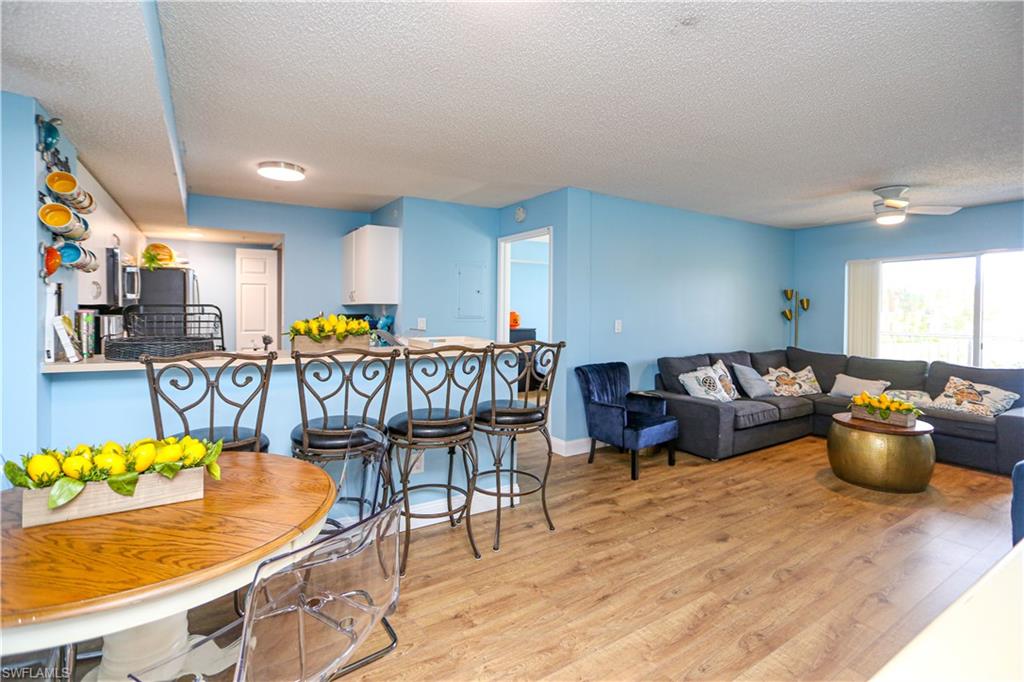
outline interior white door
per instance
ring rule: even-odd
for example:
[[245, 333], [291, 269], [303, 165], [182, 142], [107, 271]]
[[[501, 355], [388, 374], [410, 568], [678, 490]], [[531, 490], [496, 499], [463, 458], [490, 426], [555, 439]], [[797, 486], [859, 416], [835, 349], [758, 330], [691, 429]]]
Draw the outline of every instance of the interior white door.
[[263, 349], [263, 335], [271, 336], [272, 342], [269, 348], [277, 350], [280, 332], [278, 308], [278, 284], [277, 251], [270, 249], [250, 249], [238, 248], [236, 252], [236, 343], [238, 350]]

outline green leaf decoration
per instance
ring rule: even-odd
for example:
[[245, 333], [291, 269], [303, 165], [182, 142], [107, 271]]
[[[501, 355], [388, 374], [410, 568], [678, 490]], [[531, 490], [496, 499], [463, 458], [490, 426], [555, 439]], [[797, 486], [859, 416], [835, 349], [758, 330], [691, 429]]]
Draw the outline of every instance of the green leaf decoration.
[[182, 468], [182, 462], [161, 462], [153, 465], [153, 470], [169, 479], [173, 479]]
[[9, 482], [14, 486], [32, 489], [36, 487], [34, 483], [28, 475], [25, 470], [13, 461], [7, 461], [4, 465], [4, 473]]
[[866, 407], [866, 411], [870, 414], [875, 414], [877, 409], [873, 406], [869, 405], [867, 406]]
[[221, 471], [220, 467], [218, 463], [214, 461], [206, 465], [206, 468], [211, 477], [215, 480], [219, 481], [221, 478]]
[[50, 510], [55, 509], [66, 504], [75, 498], [85, 488], [86, 482], [68, 477], [60, 477], [52, 487], [49, 496], [47, 505]]
[[139, 479], [139, 472], [131, 471], [111, 476], [107, 480], [109, 487], [115, 492], [121, 495], [130, 497], [133, 496]]
[[207, 454], [202, 459], [199, 464], [205, 466], [216, 462], [223, 448], [223, 439], [219, 439], [216, 443], [212, 444], [207, 443]]
[[879, 413], [880, 417], [885, 420], [889, 419], [891, 415], [891, 411], [888, 409], [882, 409]]

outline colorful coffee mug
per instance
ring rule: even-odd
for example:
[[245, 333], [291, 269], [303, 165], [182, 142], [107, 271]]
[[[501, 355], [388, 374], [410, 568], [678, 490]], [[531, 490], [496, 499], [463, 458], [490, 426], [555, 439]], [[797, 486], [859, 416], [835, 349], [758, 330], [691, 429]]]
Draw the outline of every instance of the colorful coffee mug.
[[91, 194], [83, 189], [75, 176], [63, 171], [53, 171], [46, 176], [46, 184], [51, 196], [75, 209], [80, 213], [91, 213], [94, 209], [94, 199]]
[[67, 239], [80, 240], [88, 239], [90, 234], [88, 222], [67, 206], [61, 203], [49, 202], [42, 205], [38, 210], [39, 220], [52, 232]]
[[99, 263], [94, 253], [74, 242], [66, 242], [58, 248], [62, 261], [63, 265], [86, 272], [92, 272], [98, 269]]

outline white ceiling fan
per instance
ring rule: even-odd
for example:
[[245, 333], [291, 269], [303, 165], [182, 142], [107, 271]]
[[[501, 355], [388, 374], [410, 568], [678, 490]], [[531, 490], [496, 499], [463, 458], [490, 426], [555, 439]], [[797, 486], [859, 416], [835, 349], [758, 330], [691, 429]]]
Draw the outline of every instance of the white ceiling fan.
[[900, 224], [905, 220], [907, 214], [934, 215], [951, 215], [959, 211], [963, 207], [929, 205], [911, 206], [906, 194], [910, 187], [897, 185], [877, 188], [872, 191], [879, 197], [874, 203], [874, 208], [877, 224], [885, 226], [892, 226]]

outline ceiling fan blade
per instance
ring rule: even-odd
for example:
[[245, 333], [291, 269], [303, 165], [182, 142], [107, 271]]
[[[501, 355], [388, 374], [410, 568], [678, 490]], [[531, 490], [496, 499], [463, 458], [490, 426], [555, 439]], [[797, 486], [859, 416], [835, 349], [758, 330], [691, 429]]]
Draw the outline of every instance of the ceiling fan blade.
[[961, 210], [962, 207], [952, 206], [926, 206], [913, 206], [908, 209], [908, 213], [923, 215], [951, 215]]

